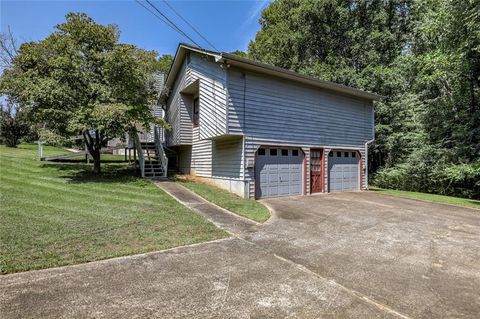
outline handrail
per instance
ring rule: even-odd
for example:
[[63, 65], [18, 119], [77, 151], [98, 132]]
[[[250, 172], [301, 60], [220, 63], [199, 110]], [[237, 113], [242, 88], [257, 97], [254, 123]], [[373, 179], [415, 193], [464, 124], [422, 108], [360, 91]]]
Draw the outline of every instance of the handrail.
[[163, 170], [163, 177], [167, 177], [168, 163], [168, 158], [165, 153], [161, 142], [160, 139], [159, 129], [161, 128], [156, 125], [154, 127], [154, 138], [156, 149], [162, 164]]
[[145, 176], [145, 161], [143, 151], [141, 145], [139, 136], [137, 131], [134, 131], [133, 133], [134, 141], [134, 145], [136, 149], [138, 154], [138, 158], [140, 166], [141, 177], [144, 178]]

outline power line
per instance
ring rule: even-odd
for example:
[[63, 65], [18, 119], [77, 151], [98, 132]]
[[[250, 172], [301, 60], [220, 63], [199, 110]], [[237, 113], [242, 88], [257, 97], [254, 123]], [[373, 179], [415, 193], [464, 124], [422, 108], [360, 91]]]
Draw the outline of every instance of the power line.
[[167, 1], [165, 0], [162, 1], [181, 19], [198, 35], [211, 46], [214, 50], [219, 51], [208, 39], [204, 36], [185, 18]]
[[173, 25], [178, 32], [184, 36], [196, 45], [196, 46], [201, 47], [197, 42], [190, 37], [187, 33], [182, 30], [172, 21], [164, 14], [152, 3], [148, 0], [145, 1], [157, 12], [171, 24]]
[[178, 30], [172, 25], [168, 23], [169, 22], [165, 20], [151, 9], [143, 4], [138, 0], [136, 0], [137, 3], [152, 14], [163, 22], [168, 26], [174, 30], [176, 32], [178, 32]]
[[[135, 1], [142, 6], [144, 8], [151, 13], [160, 20], [166, 24], [176, 32], [185, 37], [197, 46], [201, 48], [201, 46], [183, 31], [173, 22], [166, 16], [155, 6], [148, 0], [145, 1], [158, 13], [158, 14], [153, 11], [138, 0]], [[160, 14], [160, 16], [157, 15]]]

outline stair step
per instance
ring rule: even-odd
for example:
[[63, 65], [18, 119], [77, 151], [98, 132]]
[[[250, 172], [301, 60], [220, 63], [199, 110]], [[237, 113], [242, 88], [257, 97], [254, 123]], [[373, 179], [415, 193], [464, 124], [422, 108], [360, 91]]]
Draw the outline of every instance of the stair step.
[[162, 171], [161, 173], [156, 173], [146, 174], [145, 172], [145, 177], [161, 177], [165, 176], [165, 173], [164, 175]]

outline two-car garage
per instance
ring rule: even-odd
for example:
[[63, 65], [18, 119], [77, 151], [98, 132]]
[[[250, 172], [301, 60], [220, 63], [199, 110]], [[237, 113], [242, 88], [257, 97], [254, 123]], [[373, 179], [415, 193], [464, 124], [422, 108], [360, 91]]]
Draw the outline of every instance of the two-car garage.
[[[256, 198], [263, 198], [283, 196], [300, 195], [304, 194], [305, 188], [305, 166], [304, 162], [305, 156], [301, 148], [272, 147], [260, 147], [257, 152], [255, 163], [255, 190]], [[356, 151], [346, 150], [332, 150], [328, 153], [327, 172], [328, 192], [354, 191], [359, 190], [360, 184], [360, 156]]]

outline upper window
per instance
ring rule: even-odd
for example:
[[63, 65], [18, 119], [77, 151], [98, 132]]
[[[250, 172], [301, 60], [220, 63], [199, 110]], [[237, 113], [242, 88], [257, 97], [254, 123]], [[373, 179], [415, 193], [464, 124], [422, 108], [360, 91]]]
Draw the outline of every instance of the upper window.
[[299, 156], [299, 151], [297, 149], [293, 149], [295, 150], [292, 150], [292, 156]]
[[284, 156], [288, 156], [288, 149], [282, 149], [281, 151], [281, 155]]
[[349, 152], [344, 152], [344, 157], [349, 157]]
[[270, 156], [277, 156], [277, 149], [270, 149]]
[[351, 152], [351, 157], [356, 157], [356, 152]]
[[197, 127], [199, 124], [199, 98], [195, 98], [193, 101], [193, 127]]
[[336, 156], [339, 157], [341, 157], [341, 152], [336, 152]]
[[258, 152], [258, 155], [263, 156], [265, 156], [266, 153], [264, 148], [260, 148]]

